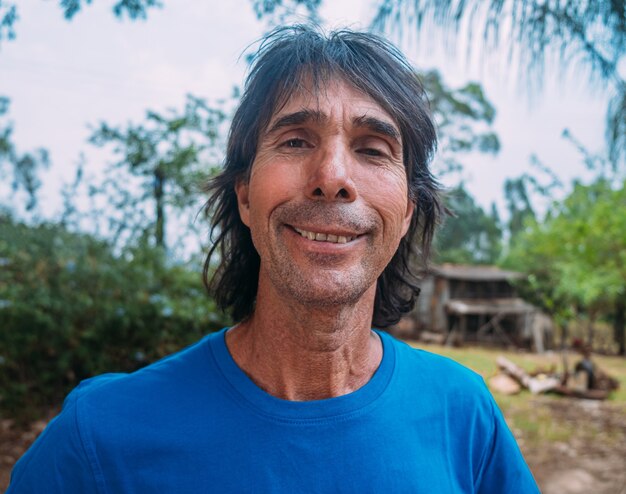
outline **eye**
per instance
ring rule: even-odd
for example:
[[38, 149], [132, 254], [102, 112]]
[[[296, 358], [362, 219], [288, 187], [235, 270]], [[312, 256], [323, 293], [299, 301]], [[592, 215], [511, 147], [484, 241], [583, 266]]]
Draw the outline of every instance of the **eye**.
[[310, 147], [308, 143], [304, 140], [299, 138], [293, 138], [286, 141], [282, 144], [282, 146], [290, 148], [301, 148]]
[[367, 156], [378, 157], [383, 155], [383, 154], [380, 150], [373, 148], [366, 148], [358, 150], [358, 152]]
[[390, 158], [393, 154], [393, 150], [389, 144], [383, 139], [377, 136], [365, 135], [367, 136], [362, 136], [356, 139], [354, 143], [355, 152], [367, 158], [374, 158], [385, 159]]

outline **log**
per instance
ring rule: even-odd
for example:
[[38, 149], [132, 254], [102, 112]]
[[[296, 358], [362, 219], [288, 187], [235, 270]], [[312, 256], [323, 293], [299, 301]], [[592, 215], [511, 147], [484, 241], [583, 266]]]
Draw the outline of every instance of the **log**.
[[551, 391], [564, 396], [593, 400], [603, 400], [607, 399], [609, 395], [609, 391], [597, 389], [587, 390], [579, 390], [573, 389], [563, 385], [559, 385]]
[[521, 390], [521, 385], [512, 377], [505, 373], [500, 373], [489, 379], [488, 383], [490, 388], [495, 391], [507, 395], [513, 395], [518, 394]]
[[553, 377], [544, 377], [542, 378], [532, 377], [521, 368], [509, 360], [502, 356], [498, 356], [496, 360], [498, 367], [516, 380], [523, 386], [528, 389], [534, 394], [544, 393], [556, 389], [560, 384], [560, 380]]

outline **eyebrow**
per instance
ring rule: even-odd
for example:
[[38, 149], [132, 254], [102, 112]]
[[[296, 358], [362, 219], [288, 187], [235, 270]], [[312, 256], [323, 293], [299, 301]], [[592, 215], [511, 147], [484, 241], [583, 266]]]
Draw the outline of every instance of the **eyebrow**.
[[[318, 124], [325, 124], [328, 120], [328, 116], [323, 112], [310, 109], [302, 109], [302, 110], [285, 115], [277, 119], [272, 126], [268, 129], [267, 134], [271, 134], [282, 128], [296, 125], [300, 125], [309, 122], [314, 122]], [[378, 134], [386, 136], [399, 143], [401, 142], [401, 137], [399, 132], [395, 126], [390, 123], [372, 116], [363, 115], [353, 119], [353, 126], [361, 128], [366, 128]]]
[[401, 138], [400, 134], [396, 127], [390, 123], [371, 116], [363, 115], [364, 116], [357, 117], [353, 120], [353, 124], [357, 127], [365, 127], [376, 133], [389, 137], [399, 143]]
[[301, 124], [312, 121], [316, 123], [325, 123], [329, 118], [322, 112], [309, 109], [304, 109], [296, 112], [291, 113], [277, 119], [266, 133], [270, 134], [282, 128]]

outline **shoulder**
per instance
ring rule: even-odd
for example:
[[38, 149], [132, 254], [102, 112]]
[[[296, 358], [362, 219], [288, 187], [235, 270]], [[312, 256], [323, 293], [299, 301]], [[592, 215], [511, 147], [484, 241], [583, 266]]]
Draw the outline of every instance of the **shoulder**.
[[[164, 448], [170, 446], [175, 434], [168, 430], [180, 431], [180, 425], [195, 411], [190, 404], [196, 396], [211, 401], [209, 380], [216, 380], [216, 373], [211, 371], [211, 353], [208, 347], [210, 338], [219, 338], [220, 332], [206, 337], [197, 343], [131, 374], [104, 374], [81, 382], [65, 399], [61, 413], [52, 421], [37, 440], [15, 466], [8, 492], [32, 493], [39, 492], [103, 492], [104, 474], [116, 469], [119, 463], [129, 463], [136, 456], [134, 448], [141, 440], [155, 436], [162, 442]], [[206, 402], [198, 404], [196, 399], [195, 409], [207, 409]], [[208, 392], [198, 393], [198, 387]]]
[[191, 345], [177, 352], [132, 373], [113, 373], [100, 375], [83, 381], [67, 397], [65, 406], [78, 402], [79, 408], [94, 402], [101, 404], [105, 403], [110, 407], [120, 404], [126, 407], [133, 403], [138, 403], [158, 399], [162, 401], [164, 397], [184, 394], [188, 387], [197, 385], [198, 380], [209, 375], [206, 371], [211, 362], [211, 353], [208, 348], [209, 342], [212, 338], [219, 337], [220, 333], [214, 333]]
[[[390, 336], [385, 335], [395, 350], [396, 362], [391, 388], [392, 393], [401, 397], [403, 403], [410, 409], [418, 412], [422, 418], [433, 423], [444, 424], [459, 437], [465, 436], [462, 429], [469, 427], [483, 435], [483, 439], [490, 437], [495, 423], [495, 403], [482, 377], [473, 371], [449, 358], [415, 348]], [[463, 416], [463, 421], [457, 418]]]
[[429, 424], [430, 432], [446, 438], [447, 447], [455, 453], [452, 457], [464, 459], [461, 463], [473, 471], [475, 492], [500, 492], [505, 485], [508, 492], [533, 493], [538, 491], [532, 476], [502, 415], [481, 376], [451, 359], [412, 347], [385, 334], [386, 342], [394, 348], [396, 356], [395, 383], [396, 393], [401, 393], [403, 407]]
[[489, 394], [482, 377], [472, 370], [449, 358], [416, 348], [387, 334], [382, 334], [387, 343], [393, 347], [396, 357], [396, 371], [400, 379], [406, 380], [406, 384], [414, 387], [418, 387], [422, 390], [434, 388], [439, 392], [449, 392], [476, 395]]
[[92, 457], [101, 456], [107, 451], [113, 452], [127, 444], [131, 438], [151, 437], [157, 430], [163, 437], [185, 424], [199, 410], [212, 411], [220, 393], [220, 377], [213, 364], [209, 346], [211, 338], [219, 337], [220, 333], [215, 333], [184, 349], [155, 363], [129, 374], [106, 374], [83, 381], [67, 398], [61, 415], [72, 412], [86, 452]]
[[207, 336], [192, 345], [132, 373], [105, 374], [82, 381], [67, 397], [64, 407], [75, 406], [79, 423], [88, 422], [113, 417], [117, 420], [125, 416], [139, 415], [150, 412], [156, 402], [160, 408], [169, 404], [174, 406], [181, 405], [186, 396], [197, 394], [198, 387], [208, 386], [208, 381], [215, 378], [215, 373], [211, 371], [212, 359], [209, 344], [211, 339], [219, 337], [221, 331]]
[[130, 443], [137, 447], [141, 441], [152, 438], [153, 442], [169, 441], [195, 419], [195, 415], [203, 411], [210, 418], [211, 413], [218, 413], [214, 404], [220, 400], [220, 376], [213, 363], [210, 348], [211, 339], [221, 337], [219, 331], [182, 350], [130, 374], [105, 374], [83, 381], [66, 399], [62, 415], [71, 409], [87, 456], [94, 458], [115, 458], [119, 451], [130, 451]]

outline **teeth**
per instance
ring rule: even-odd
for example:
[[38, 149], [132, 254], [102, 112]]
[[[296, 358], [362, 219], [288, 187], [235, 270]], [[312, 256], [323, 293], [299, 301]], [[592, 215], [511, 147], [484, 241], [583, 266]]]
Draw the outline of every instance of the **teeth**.
[[334, 243], [339, 243], [343, 244], [353, 240], [357, 237], [338, 236], [331, 234], [317, 233], [300, 229], [298, 228], [294, 228], [302, 237], [307, 238], [311, 240]]

